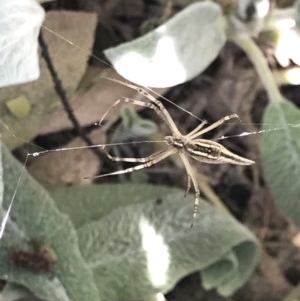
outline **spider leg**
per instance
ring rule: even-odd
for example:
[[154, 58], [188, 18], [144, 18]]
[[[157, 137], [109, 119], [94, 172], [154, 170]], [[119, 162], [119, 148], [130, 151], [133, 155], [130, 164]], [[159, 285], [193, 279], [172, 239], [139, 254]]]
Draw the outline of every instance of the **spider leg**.
[[188, 178], [187, 189], [185, 193], [184, 197], [186, 197], [191, 187], [191, 178], [188, 174]]
[[144, 168], [149, 167], [163, 160], [169, 156], [177, 152], [177, 150], [172, 148], [169, 148], [161, 152], [159, 152], [153, 155], [152, 159], [147, 162], [140, 164], [136, 166], [132, 167], [122, 170], [116, 171], [114, 172], [101, 175], [99, 175], [91, 177], [85, 177], [85, 179], [95, 178], [99, 178], [108, 176], [117, 175], [121, 174], [130, 173], [134, 171], [143, 169]]
[[130, 162], [134, 163], [137, 162], [144, 163], [152, 160], [153, 159], [154, 159], [159, 155], [165, 152], [168, 149], [164, 149], [164, 150], [159, 151], [149, 156], [141, 158], [127, 158], [117, 157], [111, 156], [108, 152], [104, 151], [104, 152], [109, 159], [113, 161], [120, 162]]
[[190, 140], [192, 140], [197, 137], [207, 132], [208, 132], [224, 123], [225, 122], [231, 119], [235, 118], [239, 119], [238, 115], [236, 114], [230, 114], [232, 115], [228, 115], [219, 120], [207, 127], [202, 130], [201, 130], [197, 132], [193, 133], [193, 135], [189, 134], [185, 137], [188, 138]]
[[[104, 114], [98, 124], [101, 125], [103, 121], [107, 115], [113, 108], [122, 103], [129, 103], [133, 105], [144, 107], [154, 110], [159, 117], [166, 123], [172, 133], [174, 132], [172, 125], [160, 109], [159, 107], [152, 103], [142, 101], [129, 98], [121, 97], [123, 98], [118, 99]], [[176, 126], [176, 130], [178, 131], [177, 128]]]
[[198, 183], [194, 173], [193, 167], [191, 165], [188, 159], [184, 153], [179, 153], [179, 154], [186, 169], [186, 171], [193, 184], [195, 191], [195, 198], [193, 211], [193, 215], [192, 220], [191, 227], [193, 227], [194, 221], [197, 216], [198, 212], [199, 205], [200, 201], [200, 191]]
[[[158, 115], [164, 120], [169, 127], [172, 133], [176, 135], [181, 136], [181, 134], [177, 127], [172, 118], [162, 103], [144, 89], [133, 84], [126, 82], [127, 83], [112, 78], [106, 77], [102, 77], [104, 78], [117, 83], [121, 85], [126, 86], [136, 91], [140, 94], [148, 98], [152, 103], [153, 104], [155, 104], [155, 108], [151, 107], [151, 108], [155, 110]], [[138, 101], [147, 104], [149, 103], [147, 103], [142, 101]], [[102, 119], [100, 120], [103, 120], [103, 116]], [[159, 111], [160, 113], [157, 112]]]
[[186, 138], [190, 138], [188, 137], [192, 136], [197, 132], [202, 129], [205, 124], [208, 124], [206, 123], [208, 122], [204, 121], [200, 123], [196, 128], [186, 135], [185, 136]]

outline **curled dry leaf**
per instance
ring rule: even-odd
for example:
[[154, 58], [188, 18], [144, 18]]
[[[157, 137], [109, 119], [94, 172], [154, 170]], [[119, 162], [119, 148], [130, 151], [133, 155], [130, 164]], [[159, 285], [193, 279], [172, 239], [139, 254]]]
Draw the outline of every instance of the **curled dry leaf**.
[[[99, 121], [103, 115], [115, 101], [122, 97], [128, 97], [141, 100], [146, 100], [146, 99], [133, 90], [127, 87], [100, 77], [104, 76], [117, 79], [124, 81], [113, 69], [100, 67], [93, 67], [89, 66], [81, 80], [81, 83], [78, 88], [78, 92], [73, 96], [71, 101], [74, 114], [82, 126], [89, 125]], [[65, 112], [60, 108], [54, 112], [55, 113], [50, 116], [39, 133], [44, 134], [64, 129], [73, 127], [71, 123], [67, 117]], [[119, 110], [117, 109], [111, 112], [108, 117], [111, 122], [115, 122], [119, 115]], [[162, 93], [167, 89], [156, 89], [155, 92]], [[89, 89], [85, 88], [90, 85]]]
[[[93, 179], [84, 179], [84, 177], [96, 175], [100, 167], [100, 163], [98, 157], [93, 153], [91, 149], [80, 149], [76, 150], [70, 150], [66, 151], [50, 152], [35, 159], [29, 167], [28, 169], [32, 176], [36, 178], [44, 187], [49, 188], [55, 186], [81, 184], [87, 184], [91, 183]], [[90, 134], [90, 139], [97, 144], [101, 144], [105, 143], [105, 137], [104, 133], [101, 129], [97, 129]], [[84, 141], [80, 138], [76, 138], [70, 143], [64, 146], [66, 148], [80, 147], [86, 145]]]
[[[50, 115], [54, 108], [62, 107], [57, 95], [54, 90], [53, 82], [47, 69], [44, 60], [40, 59], [41, 74], [38, 80], [27, 84], [0, 89], [0, 118], [16, 136], [20, 137], [24, 140], [14, 139], [11, 134], [7, 135], [3, 134], [3, 141], [11, 148], [16, 147], [36, 136], [45, 123], [46, 118]], [[78, 84], [85, 69], [88, 56], [81, 52], [75, 47], [62, 40], [61, 38], [43, 28], [44, 38], [48, 46], [49, 52], [59, 76], [68, 95], [72, 95]], [[47, 14], [44, 26], [57, 33], [83, 48], [88, 50], [92, 47], [94, 31], [96, 24], [96, 15], [88, 13], [82, 13], [61, 11], [59, 12], [51, 12]], [[7, 110], [6, 105], [7, 100], [16, 98], [22, 95], [26, 95], [30, 104], [31, 110], [29, 115], [19, 121]]]

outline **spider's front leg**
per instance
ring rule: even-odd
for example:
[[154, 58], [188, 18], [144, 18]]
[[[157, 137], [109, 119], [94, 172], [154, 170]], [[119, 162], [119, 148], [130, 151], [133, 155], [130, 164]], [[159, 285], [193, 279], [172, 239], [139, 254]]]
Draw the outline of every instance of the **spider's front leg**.
[[208, 132], [221, 125], [225, 122], [231, 119], [236, 118], [240, 120], [237, 114], [230, 114], [232, 115], [228, 115], [217, 121], [207, 127], [203, 129], [202, 128], [205, 124], [205, 122], [201, 123], [197, 128], [190, 133], [185, 136], [187, 139], [192, 140], [199, 136], [204, 134], [204, 133]]
[[[147, 107], [154, 110], [159, 117], [166, 123], [172, 133], [178, 136], [180, 133], [175, 123], [166, 109], [162, 103], [144, 89], [140, 87], [136, 86], [131, 83], [127, 82], [126, 83], [119, 80], [106, 77], [102, 77], [109, 80], [120, 84], [121, 85], [126, 86], [136, 91], [141, 95], [142, 95], [147, 98], [150, 102], [150, 103], [138, 100], [136, 100], [128, 98], [122, 98], [117, 101], [108, 111], [110, 111], [112, 107], [113, 107], [120, 103], [121, 102], [127, 102], [131, 103], [135, 105]], [[100, 125], [102, 121], [107, 114], [106, 112], [99, 123], [99, 125]]]
[[98, 124], [100, 126], [105, 118], [112, 109], [117, 106], [123, 103], [130, 104], [134, 105], [151, 109], [155, 111], [157, 115], [161, 118], [161, 120], [165, 122], [171, 132], [176, 135], [180, 135], [180, 133], [170, 116], [167, 112], [165, 108], [164, 108], [161, 103], [161, 107], [160, 107], [154, 103], [150, 102], [146, 102], [129, 98], [125, 97], [122, 97], [115, 102], [103, 115]]

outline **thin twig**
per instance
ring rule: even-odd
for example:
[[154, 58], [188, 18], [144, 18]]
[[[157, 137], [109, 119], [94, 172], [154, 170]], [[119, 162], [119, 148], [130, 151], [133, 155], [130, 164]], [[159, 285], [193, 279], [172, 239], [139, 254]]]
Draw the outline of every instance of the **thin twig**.
[[[73, 111], [70, 105], [61, 81], [55, 69], [49, 52], [48, 47], [41, 32], [39, 36], [39, 41], [42, 51], [42, 55], [46, 63], [52, 78], [54, 85], [55, 90], [60, 99], [67, 114], [69, 119], [73, 125], [74, 129], [84, 142], [89, 146], [94, 145], [93, 141], [88, 137], [82, 128]], [[103, 162], [111, 162], [99, 149], [95, 148], [91, 148], [95, 155]]]

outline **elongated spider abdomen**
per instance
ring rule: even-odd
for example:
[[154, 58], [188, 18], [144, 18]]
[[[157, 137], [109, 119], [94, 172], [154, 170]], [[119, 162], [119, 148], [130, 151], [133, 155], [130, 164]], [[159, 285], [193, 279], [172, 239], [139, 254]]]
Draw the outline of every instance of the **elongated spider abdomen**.
[[209, 141], [206, 142], [204, 139], [201, 139], [201, 142], [196, 143], [192, 142], [187, 144], [186, 149], [187, 153], [191, 156], [195, 156], [207, 159], [216, 160], [220, 158], [222, 151], [220, 146], [216, 144], [216, 145], [213, 144]]

